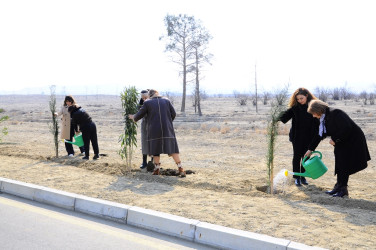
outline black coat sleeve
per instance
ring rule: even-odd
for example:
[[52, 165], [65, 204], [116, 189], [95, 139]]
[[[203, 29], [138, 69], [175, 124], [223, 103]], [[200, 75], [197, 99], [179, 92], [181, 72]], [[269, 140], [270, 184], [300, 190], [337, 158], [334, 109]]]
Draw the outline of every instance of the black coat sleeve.
[[176, 112], [170, 101], [169, 102], [169, 106], [172, 120], [174, 120], [176, 116]]
[[285, 111], [280, 113], [279, 120], [280, 121], [284, 123], [287, 123], [294, 115], [292, 108], [290, 108]]
[[148, 103], [146, 102], [144, 102], [144, 103], [141, 107], [139, 111], [134, 115], [134, 121], [136, 122], [141, 119], [146, 115], [148, 110], [147, 107]]

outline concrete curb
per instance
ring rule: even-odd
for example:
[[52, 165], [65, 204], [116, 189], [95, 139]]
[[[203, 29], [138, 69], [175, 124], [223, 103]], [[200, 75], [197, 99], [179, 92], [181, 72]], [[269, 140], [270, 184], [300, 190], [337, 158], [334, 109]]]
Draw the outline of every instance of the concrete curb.
[[8, 179], [0, 177], [0, 191], [6, 193], [42, 203], [44, 203], [66, 209], [104, 218], [126, 224], [147, 229], [169, 235], [203, 244], [214, 247], [229, 249], [277, 249], [296, 250], [307, 249], [318, 250], [324, 248], [313, 247], [283, 239], [221, 226], [156, 211], [93, 198], [36, 185]]
[[154, 231], [169, 235], [178, 237], [193, 241], [195, 233], [195, 228], [199, 221], [186, 218], [169, 214], [147, 209], [142, 208], [138, 207], [131, 207], [128, 212], [127, 224], [148, 229]]
[[290, 240], [281, 239], [255, 233], [234, 229], [208, 223], [200, 222], [196, 228], [195, 237], [195, 241], [199, 243], [220, 247], [239, 249], [281, 249], [288, 249], [288, 245], [290, 244]]

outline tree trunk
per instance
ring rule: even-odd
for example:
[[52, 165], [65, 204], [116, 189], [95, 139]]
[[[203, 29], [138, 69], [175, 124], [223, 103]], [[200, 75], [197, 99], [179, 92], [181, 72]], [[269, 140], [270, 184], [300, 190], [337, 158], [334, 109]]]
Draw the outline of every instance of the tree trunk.
[[185, 113], [185, 109], [186, 95], [186, 79], [187, 75], [186, 54], [186, 45], [185, 40], [184, 38], [183, 46], [184, 50], [183, 55], [183, 93], [182, 97], [181, 112], [184, 113]]
[[199, 70], [198, 53], [196, 48], [196, 102], [199, 116], [203, 116], [202, 115], [200, 104], [200, 96], [199, 79]]

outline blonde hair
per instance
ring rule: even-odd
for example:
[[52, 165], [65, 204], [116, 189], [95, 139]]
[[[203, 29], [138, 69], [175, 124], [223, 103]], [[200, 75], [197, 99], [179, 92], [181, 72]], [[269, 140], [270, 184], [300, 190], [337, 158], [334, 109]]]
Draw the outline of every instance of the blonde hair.
[[150, 98], [154, 97], [159, 96], [159, 92], [158, 91], [154, 89], [150, 89], [149, 92], [149, 96]]
[[326, 109], [330, 106], [328, 104], [320, 100], [312, 100], [309, 104], [307, 111], [308, 113], [312, 114], [316, 114], [321, 116], [321, 115], [325, 113]]
[[296, 99], [297, 95], [303, 95], [307, 97], [307, 102], [308, 104], [311, 100], [315, 100], [317, 99], [308, 89], [304, 88], [298, 88], [292, 95], [290, 98], [288, 106], [290, 108], [297, 105], [298, 103]]

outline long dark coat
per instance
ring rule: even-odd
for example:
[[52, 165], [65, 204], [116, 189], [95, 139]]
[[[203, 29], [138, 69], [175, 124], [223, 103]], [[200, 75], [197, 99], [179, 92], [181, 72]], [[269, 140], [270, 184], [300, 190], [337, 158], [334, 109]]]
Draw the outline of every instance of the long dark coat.
[[[286, 124], [290, 120], [292, 120], [292, 123], [289, 135], [289, 138], [292, 143], [293, 147], [293, 156], [292, 163], [294, 172], [305, 172], [304, 168], [301, 167], [301, 161], [308, 149], [313, 141], [313, 140], [318, 133], [318, 129], [319, 123], [317, 119], [313, 118], [313, 116], [307, 112], [308, 104], [302, 105], [298, 103], [298, 104], [290, 108], [281, 114], [279, 120]], [[294, 175], [294, 179], [298, 177]]]
[[367, 161], [371, 160], [365, 136], [361, 129], [343, 110], [326, 108], [324, 122], [325, 120], [326, 133], [323, 137], [317, 136], [314, 144], [311, 150], [314, 150], [322, 139], [326, 136], [331, 136], [331, 138], [335, 143], [334, 149], [335, 161], [335, 174], [341, 173], [345, 173], [349, 175], [353, 174], [367, 167]]
[[152, 155], [167, 154], [179, 153], [178, 146], [173, 126], [173, 121], [176, 116], [175, 110], [169, 100], [159, 96], [146, 100], [140, 110], [134, 116], [134, 120], [137, 121], [144, 117], [146, 115], [147, 128], [148, 154]]

